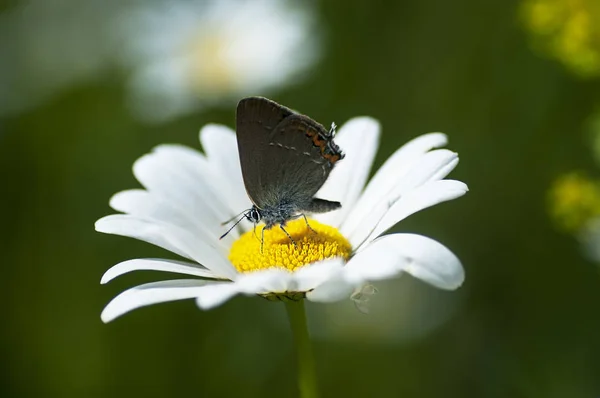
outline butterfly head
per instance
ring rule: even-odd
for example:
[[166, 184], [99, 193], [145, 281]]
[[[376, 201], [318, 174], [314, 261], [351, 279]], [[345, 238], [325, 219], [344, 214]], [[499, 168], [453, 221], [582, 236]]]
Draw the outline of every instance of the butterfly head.
[[255, 224], [257, 224], [261, 221], [263, 217], [261, 211], [256, 206], [252, 206], [252, 208], [250, 209], [244, 214], [245, 218]]

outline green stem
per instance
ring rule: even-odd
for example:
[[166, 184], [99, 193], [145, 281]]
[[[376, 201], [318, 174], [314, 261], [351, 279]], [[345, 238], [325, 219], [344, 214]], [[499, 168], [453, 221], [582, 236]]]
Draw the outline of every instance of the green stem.
[[289, 301], [285, 303], [288, 316], [293, 335], [294, 342], [296, 349], [298, 361], [298, 382], [301, 398], [318, 398], [317, 387], [317, 383], [314, 358], [307, 326], [306, 316], [304, 306], [304, 300], [298, 301]]

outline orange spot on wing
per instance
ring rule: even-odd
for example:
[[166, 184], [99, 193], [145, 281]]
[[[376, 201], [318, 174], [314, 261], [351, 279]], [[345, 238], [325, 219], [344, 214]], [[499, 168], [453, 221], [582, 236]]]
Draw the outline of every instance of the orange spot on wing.
[[315, 145], [322, 148], [326, 145], [326, 141], [320, 138], [319, 134], [312, 136], [314, 145]]
[[336, 161], [340, 160], [340, 155], [338, 154], [324, 154], [324, 158], [331, 162], [332, 164], [338, 162]]
[[[305, 136], [311, 138], [314, 145], [319, 148], [322, 156], [331, 163], [333, 164], [342, 158], [341, 153], [337, 152], [337, 147], [331, 148], [329, 146], [329, 141], [326, 136], [325, 138], [315, 130], [305, 130]], [[333, 153], [329, 152], [336, 151]]]

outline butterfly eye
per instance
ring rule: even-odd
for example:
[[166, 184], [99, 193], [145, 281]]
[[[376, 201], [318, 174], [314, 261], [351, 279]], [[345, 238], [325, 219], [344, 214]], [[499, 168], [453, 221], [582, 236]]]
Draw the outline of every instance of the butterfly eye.
[[254, 223], [259, 223], [262, 218], [261, 214], [258, 209], [254, 208], [251, 208], [245, 215], [248, 220]]

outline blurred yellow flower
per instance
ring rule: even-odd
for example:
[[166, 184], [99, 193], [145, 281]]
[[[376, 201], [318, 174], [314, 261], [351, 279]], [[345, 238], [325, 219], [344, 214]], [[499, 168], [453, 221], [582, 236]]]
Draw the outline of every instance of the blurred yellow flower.
[[555, 182], [549, 192], [550, 208], [550, 213], [559, 226], [568, 232], [577, 233], [593, 218], [600, 216], [600, 182], [591, 179], [581, 173], [573, 172], [559, 177]]
[[536, 47], [560, 61], [577, 74], [583, 77], [600, 76], [600, 1], [596, 0], [524, 0], [521, 9], [521, 17], [525, 25], [533, 36]]

